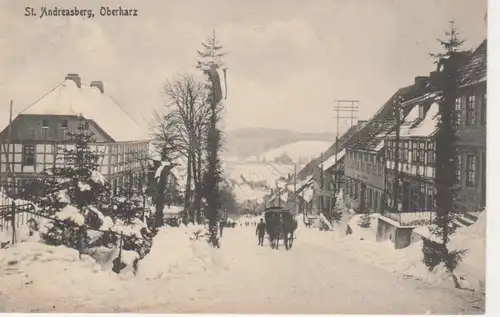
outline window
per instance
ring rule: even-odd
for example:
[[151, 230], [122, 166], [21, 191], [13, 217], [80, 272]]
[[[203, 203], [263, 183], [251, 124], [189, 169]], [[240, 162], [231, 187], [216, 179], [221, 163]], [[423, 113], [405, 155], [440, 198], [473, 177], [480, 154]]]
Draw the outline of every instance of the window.
[[423, 119], [424, 117], [424, 107], [423, 105], [419, 105], [419, 119]]
[[405, 162], [409, 161], [408, 160], [409, 154], [409, 142], [407, 141], [404, 142], [403, 160]]
[[456, 172], [457, 182], [460, 186], [461, 183], [461, 165], [462, 167], [461, 160], [461, 155], [460, 152], [457, 156], [456, 168]]
[[475, 187], [476, 177], [476, 156], [473, 154], [468, 154], [466, 158], [466, 186], [469, 187]]
[[428, 141], [427, 154], [427, 163], [430, 164], [435, 164], [435, 155], [434, 146], [434, 142], [430, 141], [429, 143]]
[[425, 211], [426, 207], [425, 202], [425, 195], [426, 187], [425, 183], [420, 183], [420, 189], [417, 194], [418, 196], [418, 210], [423, 211]]
[[482, 125], [486, 125], [486, 121], [487, 103], [487, 99], [486, 92], [482, 94], [481, 107], [481, 123]]
[[34, 166], [35, 164], [35, 145], [31, 144], [27, 144], [23, 145], [23, 165], [26, 166]]
[[429, 185], [427, 183], [426, 188], [427, 188], [426, 203], [426, 207], [427, 211], [434, 211], [434, 192], [433, 188]]
[[467, 100], [466, 115], [466, 125], [469, 126], [474, 126], [476, 122], [476, 107], [475, 94], [474, 96], [473, 94], [468, 96]]
[[47, 119], [43, 119], [42, 122], [42, 128], [48, 128], [49, 126], [49, 120]]
[[425, 143], [424, 141], [420, 141], [419, 144], [419, 148], [418, 153], [417, 162], [423, 164], [425, 163]]
[[68, 128], [68, 120], [62, 120], [61, 123], [61, 128], [66, 129]]
[[419, 142], [413, 141], [412, 144], [411, 161], [414, 162], [418, 162], [419, 160], [418, 143]]
[[455, 101], [455, 111], [454, 122], [456, 125], [460, 125], [461, 121], [462, 102], [462, 97], [460, 96], [458, 96]]

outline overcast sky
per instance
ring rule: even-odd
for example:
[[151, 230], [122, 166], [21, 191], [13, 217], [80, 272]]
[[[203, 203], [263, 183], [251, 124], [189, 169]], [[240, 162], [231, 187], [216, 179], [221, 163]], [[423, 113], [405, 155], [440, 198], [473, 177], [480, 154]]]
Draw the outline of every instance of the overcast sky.
[[[103, 80], [106, 91], [139, 121], [150, 117], [151, 109], [161, 107], [162, 101], [160, 94], [164, 80], [180, 72], [195, 72], [196, 51], [214, 28], [227, 53], [225, 60], [228, 70], [228, 95], [225, 125], [228, 129], [247, 127], [276, 127], [311, 132], [334, 132], [333, 108], [335, 99], [360, 99], [359, 117], [368, 119], [399, 87], [413, 83], [415, 76], [428, 74], [434, 67], [428, 53], [439, 49], [435, 39], [442, 35], [448, 21], [453, 18], [467, 41], [466, 48], [475, 48], [486, 36], [486, 2], [478, 0], [348, 0], [251, 0], [114, 1], [108, 0], [58, 1], [44, 0], [44, 6], [63, 5], [67, 7], [93, 8], [95, 19], [55, 17], [41, 19], [24, 17], [24, 7], [30, 5], [38, 9], [37, 1], [1, 1], [0, 17], [0, 115], [7, 115], [8, 102], [13, 98], [16, 109], [21, 109], [61, 82], [67, 72], [79, 73], [84, 81]], [[98, 10], [104, 4], [138, 9], [140, 17], [100, 17]]]

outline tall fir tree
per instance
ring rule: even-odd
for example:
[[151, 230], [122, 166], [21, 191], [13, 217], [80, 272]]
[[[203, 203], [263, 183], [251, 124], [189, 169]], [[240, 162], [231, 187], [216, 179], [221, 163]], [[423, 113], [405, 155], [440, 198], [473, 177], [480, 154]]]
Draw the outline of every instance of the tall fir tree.
[[73, 219], [67, 218], [62, 221], [55, 221], [48, 232], [42, 236], [47, 243], [56, 245], [60, 244], [75, 248], [84, 240], [88, 243], [86, 228], [99, 229], [103, 222], [95, 210], [110, 210], [110, 186], [98, 172], [99, 160], [103, 155], [89, 146], [95, 140], [85, 121], [81, 120], [78, 125], [77, 132], [68, 132], [69, 145], [59, 147], [63, 154], [57, 158], [57, 164], [44, 171], [44, 191], [38, 196], [34, 197], [35, 201], [45, 215], [58, 217], [58, 213], [69, 206], [76, 208], [83, 218], [85, 226], [82, 226]]
[[[217, 100], [216, 95], [216, 91], [219, 87], [214, 86], [217, 84], [209, 74], [210, 80], [206, 88], [210, 91], [207, 102], [211, 109], [210, 124], [208, 129], [207, 144], [207, 165], [207, 169], [203, 179], [204, 180], [203, 189], [207, 204], [206, 216], [209, 222], [210, 240], [213, 244], [218, 246], [218, 224], [219, 210], [221, 206], [220, 184], [221, 182], [222, 168], [219, 156], [221, 145], [221, 138], [222, 132], [217, 126], [219, 119], [219, 111], [222, 107], [222, 103]], [[223, 66], [222, 58], [225, 54], [222, 51], [223, 47], [217, 39], [214, 31], [212, 36], [206, 42], [202, 42], [203, 50], [196, 52], [198, 53], [197, 68], [201, 70], [205, 73], [209, 73], [211, 69], [219, 68]]]
[[436, 213], [431, 228], [431, 233], [438, 238], [438, 242], [425, 239], [423, 247], [424, 263], [431, 270], [442, 262], [453, 277], [456, 287], [460, 287], [457, 279], [453, 273], [458, 263], [466, 253], [466, 250], [456, 250], [450, 251], [447, 246], [451, 236], [457, 228], [456, 221], [457, 216], [456, 199], [456, 193], [459, 182], [457, 176], [458, 161], [456, 125], [455, 119], [455, 104], [458, 93], [460, 76], [459, 69], [467, 57], [468, 53], [459, 51], [464, 41], [460, 39], [458, 31], [451, 20], [450, 30], [445, 32], [446, 39], [437, 39], [444, 49], [444, 53], [430, 54], [436, 61], [439, 73], [435, 84], [442, 93], [442, 99], [439, 103], [439, 110], [440, 118], [435, 136], [435, 187], [436, 191], [435, 202]]

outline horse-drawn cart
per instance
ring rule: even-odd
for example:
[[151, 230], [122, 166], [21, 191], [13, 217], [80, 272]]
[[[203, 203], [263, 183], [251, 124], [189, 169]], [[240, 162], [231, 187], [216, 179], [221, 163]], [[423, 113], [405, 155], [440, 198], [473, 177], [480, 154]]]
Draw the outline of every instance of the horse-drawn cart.
[[279, 249], [279, 241], [283, 239], [286, 250], [288, 250], [293, 246], [294, 236], [295, 231], [297, 228], [298, 224], [296, 220], [290, 210], [279, 207], [270, 207], [265, 209], [265, 214], [266, 230], [270, 243], [271, 248]]

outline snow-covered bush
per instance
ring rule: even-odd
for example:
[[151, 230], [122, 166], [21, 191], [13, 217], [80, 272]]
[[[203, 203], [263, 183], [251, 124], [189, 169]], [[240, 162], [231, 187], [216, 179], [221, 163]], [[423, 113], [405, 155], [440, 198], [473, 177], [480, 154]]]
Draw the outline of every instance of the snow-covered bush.
[[[138, 217], [142, 218], [143, 208], [140, 203], [144, 199], [139, 199], [138, 194], [131, 185], [130, 179], [121, 187], [116, 195], [112, 196], [110, 185], [98, 171], [99, 163], [102, 154], [90, 148], [89, 144], [95, 141], [92, 134], [84, 124], [79, 124], [77, 133], [67, 133], [75, 147], [62, 147], [63, 155], [57, 159], [63, 164], [45, 171], [46, 177], [42, 181], [43, 191], [38, 191], [33, 199], [41, 214], [52, 219], [40, 229], [40, 236], [45, 243], [52, 245], [62, 245], [79, 250], [84, 253], [92, 253], [91, 249], [102, 246], [110, 246], [116, 248], [121, 243], [124, 251], [135, 251], [142, 259], [149, 251], [152, 244], [152, 234], [148, 231], [146, 226]], [[119, 237], [123, 232], [123, 240]]]

